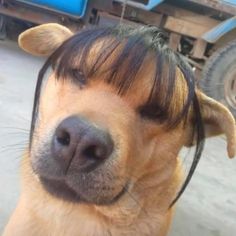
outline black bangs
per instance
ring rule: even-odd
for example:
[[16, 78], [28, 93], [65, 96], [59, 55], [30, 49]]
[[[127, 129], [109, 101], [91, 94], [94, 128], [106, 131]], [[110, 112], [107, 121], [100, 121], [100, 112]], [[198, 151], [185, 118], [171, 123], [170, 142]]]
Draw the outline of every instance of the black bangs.
[[[174, 127], [180, 123], [186, 117], [194, 95], [194, 77], [190, 72], [191, 70], [180, 56], [174, 53], [166, 44], [166, 38], [163, 32], [155, 27], [146, 27], [134, 28], [126, 26], [120, 26], [113, 28], [101, 28], [86, 30], [75, 35], [61, 45], [49, 58], [44, 67], [40, 76], [41, 77], [49, 67], [52, 67], [56, 75], [57, 79], [72, 79], [80, 83], [85, 84], [94, 74], [102, 73], [101, 69], [112, 57], [112, 63], [110, 63], [109, 68], [104, 69], [102, 79], [115, 86], [120, 95], [127, 93], [137, 79], [137, 75], [146, 57], [152, 55], [152, 59], [156, 65], [155, 70], [152, 87], [149, 98], [138, 108], [139, 113], [144, 117], [166, 122], [169, 127]], [[187, 96], [175, 100], [183, 99], [177, 103], [182, 103], [178, 112], [174, 111], [171, 107], [177, 107], [177, 105], [173, 105], [174, 93], [177, 81], [176, 70], [177, 66], [181, 70], [184, 75], [185, 82], [188, 88], [188, 92]], [[90, 62], [88, 64], [88, 57]]]
[[[146, 59], [150, 57], [155, 66], [150, 93], [148, 99], [138, 108], [138, 112], [144, 117], [165, 122], [169, 128], [174, 128], [187, 118], [190, 109], [193, 109], [194, 115], [195, 135], [197, 139], [196, 149], [194, 159], [186, 180], [181, 189], [177, 197], [173, 200], [172, 205], [176, 202], [187, 186], [194, 172], [200, 158], [204, 142], [204, 128], [197, 96], [195, 92], [195, 79], [191, 68], [180, 55], [171, 50], [166, 43], [166, 38], [165, 34], [155, 27], [144, 27], [134, 28], [122, 25], [112, 28], [107, 27], [103, 28], [88, 29], [74, 35], [60, 46], [48, 59], [42, 68], [39, 74], [36, 88], [31, 128], [31, 135], [30, 140], [32, 141], [38, 110], [41, 86], [46, 73], [49, 68], [52, 68], [58, 80], [72, 79], [82, 85], [88, 83], [93, 76], [101, 72], [105, 76], [100, 76], [104, 81], [115, 86], [118, 94], [123, 95], [129, 92], [129, 90], [137, 80], [140, 69]], [[185, 96], [175, 97], [178, 81], [177, 68], [183, 76], [183, 86], [186, 86], [186, 92]], [[181, 107], [177, 110], [176, 111], [176, 107]]]

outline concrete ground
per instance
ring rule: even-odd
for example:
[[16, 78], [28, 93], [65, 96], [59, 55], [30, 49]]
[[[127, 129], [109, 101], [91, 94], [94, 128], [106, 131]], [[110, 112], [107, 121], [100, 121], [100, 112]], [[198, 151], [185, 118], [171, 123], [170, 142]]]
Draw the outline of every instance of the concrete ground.
[[[1, 232], [16, 204], [20, 192], [19, 181], [19, 165], [22, 153], [24, 148], [27, 143], [34, 88], [38, 71], [42, 63], [41, 59], [30, 56], [19, 50], [17, 46], [14, 42], [6, 41], [0, 41], [0, 232]], [[223, 137], [208, 140], [204, 154], [190, 185], [177, 205], [176, 213], [170, 236], [232, 236], [236, 234], [236, 160], [227, 160], [225, 139]], [[189, 161], [192, 157], [184, 154], [185, 163]]]

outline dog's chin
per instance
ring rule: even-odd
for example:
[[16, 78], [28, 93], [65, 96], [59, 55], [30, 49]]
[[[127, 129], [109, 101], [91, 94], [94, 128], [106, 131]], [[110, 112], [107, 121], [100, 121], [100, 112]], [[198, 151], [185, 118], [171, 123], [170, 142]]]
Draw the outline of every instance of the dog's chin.
[[110, 205], [116, 203], [127, 191], [128, 186], [129, 184], [128, 183], [123, 187], [119, 193], [111, 197], [101, 196], [91, 196], [86, 197], [86, 194], [83, 194], [83, 196], [79, 193], [70, 187], [65, 181], [61, 180], [54, 180], [43, 177], [39, 177], [41, 183], [45, 190], [54, 197], [62, 200], [65, 201], [73, 203], [79, 203], [99, 205]]
[[73, 202], [80, 202], [85, 201], [80, 196], [63, 181], [59, 180], [54, 180], [42, 177], [39, 178], [41, 183], [47, 192], [51, 194], [54, 197], [56, 197], [63, 200]]

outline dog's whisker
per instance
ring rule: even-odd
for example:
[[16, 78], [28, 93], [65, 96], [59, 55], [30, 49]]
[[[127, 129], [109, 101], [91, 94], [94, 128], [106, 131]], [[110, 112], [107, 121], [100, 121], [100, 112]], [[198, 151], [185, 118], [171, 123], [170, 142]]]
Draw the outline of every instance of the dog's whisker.
[[29, 129], [20, 127], [5, 126], [0, 126], [0, 129], [12, 130], [16, 130], [17, 132], [17, 130], [21, 131], [25, 131], [29, 133], [31, 131]]
[[27, 133], [13, 132], [8, 132], [4, 134], [5, 137], [9, 137], [7, 136], [12, 137], [23, 137], [28, 139], [29, 134]]
[[0, 146], [0, 148], [7, 148], [22, 147], [26, 147], [24, 146], [28, 144], [28, 141], [21, 141], [21, 142], [9, 144], [4, 145]]
[[148, 217], [149, 217], [148, 213], [145, 208], [145, 207], [141, 205], [137, 199], [130, 193], [128, 189], [126, 189], [126, 191], [130, 198], [139, 206], [141, 211]]
[[19, 153], [23, 154], [26, 148], [22, 147], [22, 148], [9, 149], [9, 148], [0, 149], [1, 153], [5, 155], [8, 154]]

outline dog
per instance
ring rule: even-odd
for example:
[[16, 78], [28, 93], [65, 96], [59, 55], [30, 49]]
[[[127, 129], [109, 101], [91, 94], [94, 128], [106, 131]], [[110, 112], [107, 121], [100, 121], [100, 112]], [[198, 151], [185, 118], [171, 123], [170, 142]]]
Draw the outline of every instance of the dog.
[[[205, 137], [226, 134], [228, 157], [233, 158], [236, 152], [236, 139], [235, 120], [227, 108], [218, 102], [206, 96], [196, 87], [192, 70], [181, 56], [171, 50], [166, 44], [165, 36], [155, 27], [144, 27], [136, 28], [122, 26], [87, 29], [75, 34], [63, 25], [51, 23], [34, 27], [23, 32], [19, 38], [19, 44], [22, 49], [31, 54], [48, 58], [39, 74], [36, 88], [29, 145], [24, 155], [21, 167], [22, 189], [18, 204], [5, 229], [3, 236], [43, 236], [47, 235], [68, 236], [120, 236], [125, 235], [134, 236], [166, 236], [172, 220], [175, 203], [183, 192], [191, 178], [201, 155]], [[196, 145], [196, 149], [191, 168], [185, 180], [180, 160], [178, 155], [182, 147]]]

